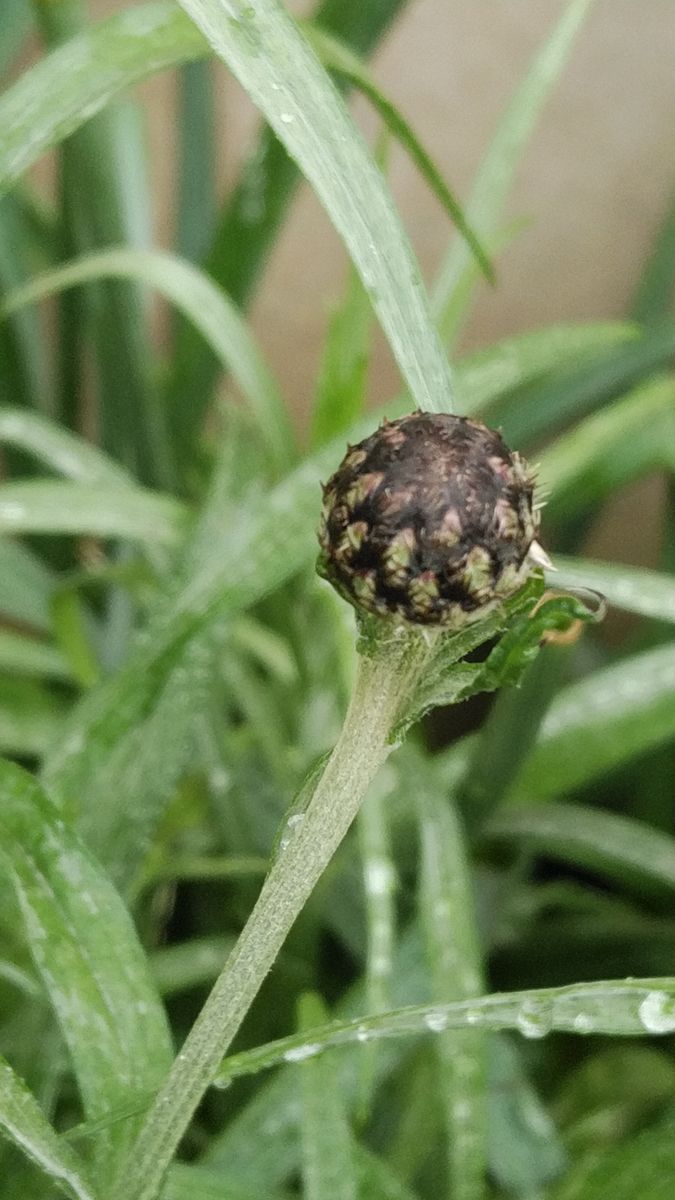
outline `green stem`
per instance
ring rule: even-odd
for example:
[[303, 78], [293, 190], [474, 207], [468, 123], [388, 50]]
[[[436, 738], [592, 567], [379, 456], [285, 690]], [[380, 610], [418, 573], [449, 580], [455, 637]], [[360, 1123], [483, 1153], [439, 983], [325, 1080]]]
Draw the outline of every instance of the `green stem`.
[[143, 1125], [114, 1194], [117, 1200], [155, 1200], [165, 1171], [199, 1103], [295, 921], [355, 817], [371, 780], [392, 749], [389, 734], [410, 697], [431, 650], [419, 635], [409, 634], [379, 642], [372, 657], [361, 658], [352, 697], [341, 733], [301, 822], [294, 825], [287, 843], [274, 862], [249, 919]]

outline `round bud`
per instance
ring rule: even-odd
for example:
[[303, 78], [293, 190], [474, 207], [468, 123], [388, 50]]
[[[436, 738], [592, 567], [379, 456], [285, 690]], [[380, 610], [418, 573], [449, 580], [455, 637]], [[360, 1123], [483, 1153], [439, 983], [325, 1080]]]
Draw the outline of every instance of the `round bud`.
[[418, 412], [392, 422], [386, 422], [372, 435], [349, 449], [342, 463], [325, 487], [319, 535], [321, 550], [319, 570], [349, 602], [371, 613], [394, 616], [408, 622], [457, 628], [475, 620], [520, 588], [535, 564], [544, 565], [547, 558], [535, 540], [539, 524], [531, 472], [518, 454], [510, 451], [499, 434], [474, 419]]

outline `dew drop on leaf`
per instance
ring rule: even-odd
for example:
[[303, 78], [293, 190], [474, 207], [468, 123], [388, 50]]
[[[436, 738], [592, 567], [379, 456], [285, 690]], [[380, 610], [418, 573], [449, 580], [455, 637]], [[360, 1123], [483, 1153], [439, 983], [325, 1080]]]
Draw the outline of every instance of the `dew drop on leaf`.
[[675, 1001], [663, 991], [651, 991], [639, 1005], [638, 1013], [641, 1023], [648, 1032], [657, 1034], [675, 1032]]
[[526, 1038], [535, 1039], [544, 1038], [552, 1029], [552, 1012], [550, 1003], [546, 1000], [532, 1000], [524, 1001], [517, 1015], [516, 1022], [519, 1032]]

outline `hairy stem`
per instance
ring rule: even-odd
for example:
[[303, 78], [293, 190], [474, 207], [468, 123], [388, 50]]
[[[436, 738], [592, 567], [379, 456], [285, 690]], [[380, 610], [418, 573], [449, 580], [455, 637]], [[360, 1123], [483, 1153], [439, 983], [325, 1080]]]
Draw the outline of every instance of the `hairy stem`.
[[114, 1193], [115, 1200], [155, 1200], [164, 1173], [200, 1101], [296, 919], [354, 819], [371, 780], [392, 749], [388, 736], [409, 697], [431, 651], [418, 634], [406, 634], [378, 645], [373, 656], [361, 658], [351, 701], [341, 734], [317, 784], [303, 819], [295, 824], [270, 871], [247, 924], [192, 1029], [142, 1127]]

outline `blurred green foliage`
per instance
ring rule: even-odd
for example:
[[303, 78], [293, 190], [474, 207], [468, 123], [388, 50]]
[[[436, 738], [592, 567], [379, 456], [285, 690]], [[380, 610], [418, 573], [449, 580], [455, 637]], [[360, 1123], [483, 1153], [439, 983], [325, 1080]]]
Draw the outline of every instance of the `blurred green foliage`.
[[[481, 1200], [665, 1200], [672, 1188], [675, 1010], [673, 779], [675, 691], [673, 210], [666, 214], [625, 321], [543, 328], [485, 349], [449, 369], [444, 344], [455, 340], [489, 252], [503, 242], [503, 209], [511, 179], [591, 3], [573, 0], [533, 61], [484, 159], [472, 198], [463, 210], [392, 99], [381, 94], [365, 61], [405, 5], [403, 0], [322, 0], [303, 35], [273, 0], [135, 4], [95, 27], [76, 0], [4, 0], [0, 42], [0, 147], [0, 971], [0, 1153], [11, 1200], [37, 1200], [57, 1189], [83, 1200], [107, 1197], [143, 1116], [249, 913], [268, 862], [308, 795], [339, 732], [355, 668], [354, 616], [313, 573], [320, 481], [383, 414], [366, 411], [373, 316], [383, 325], [408, 391], [384, 407], [389, 418], [416, 405], [481, 414], [522, 450], [540, 455], [547, 545], [561, 551], [559, 585], [580, 590], [533, 607], [541, 580], [480, 629], [448, 640], [397, 733], [434, 708], [498, 689], [486, 715], [478, 702], [417, 724], [378, 775], [356, 824], [298, 920], [161, 1187], [163, 1200]], [[344, 295], [328, 325], [308, 439], [298, 434], [244, 314], [303, 172], [318, 192], [353, 259]], [[337, 96], [350, 85], [362, 88], [458, 225], [429, 306], [384, 180]], [[174, 255], [150, 247], [147, 155], [134, 83], [163, 68], [179, 73]], [[658, 562], [649, 570], [583, 559], [589, 521], [626, 484], [657, 472], [668, 480]], [[214, 56], [194, 17], [261, 109], [261, 127], [240, 177], [225, 197], [214, 188]], [[148, 302], [150, 288], [177, 310], [168, 347], [152, 340]], [[634, 616], [616, 638], [596, 622], [596, 592]], [[26, 170], [51, 148], [57, 177], [49, 195], [36, 191]], [[26, 38], [41, 37], [40, 59], [20, 74], [14, 67]]]

